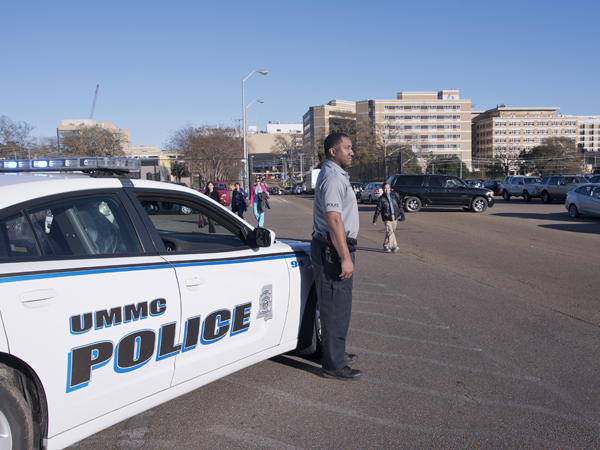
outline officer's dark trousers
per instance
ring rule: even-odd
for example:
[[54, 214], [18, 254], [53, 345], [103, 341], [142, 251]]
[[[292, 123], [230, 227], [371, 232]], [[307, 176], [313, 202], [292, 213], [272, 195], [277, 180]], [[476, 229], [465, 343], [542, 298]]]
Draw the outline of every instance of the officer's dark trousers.
[[[314, 268], [315, 282], [319, 305], [323, 347], [323, 358], [322, 365], [325, 370], [339, 370], [346, 366], [344, 359], [345, 347], [345, 342], [350, 322], [352, 301], [353, 277], [345, 281], [341, 281], [339, 277], [341, 270], [341, 261], [330, 263], [326, 261], [325, 255], [327, 244], [313, 237], [311, 244], [311, 258]], [[351, 253], [352, 260], [354, 264], [354, 253]]]

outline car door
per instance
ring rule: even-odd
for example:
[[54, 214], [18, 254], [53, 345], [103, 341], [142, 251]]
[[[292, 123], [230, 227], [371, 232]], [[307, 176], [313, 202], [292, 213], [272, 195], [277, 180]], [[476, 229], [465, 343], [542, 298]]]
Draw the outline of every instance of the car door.
[[277, 250], [277, 246], [254, 248], [247, 244], [251, 231], [245, 223], [223, 208], [198, 196], [168, 195], [164, 192], [139, 190], [135, 194], [146, 213], [145, 222], [165, 248], [160, 255], [176, 269], [182, 301], [181, 326], [172, 325], [171, 335], [177, 336], [170, 351], [165, 357], [175, 357], [176, 365], [173, 381], [175, 385], [205, 374], [278, 345], [281, 341], [289, 302], [289, 277], [287, 257]]
[[457, 177], [447, 177], [445, 180], [446, 204], [453, 205], [469, 205], [470, 203], [472, 194], [469, 191], [473, 190], [467, 187], [462, 180]]
[[[579, 212], [583, 214], [600, 215], [600, 187], [594, 186], [587, 186], [584, 188], [589, 188], [589, 195], [578, 195]], [[576, 191], [583, 193], [583, 188]]]
[[428, 184], [424, 192], [425, 192], [424, 199], [427, 203], [440, 205], [447, 204], [448, 200], [447, 195], [447, 190], [445, 184], [445, 177], [433, 175], [428, 177]]
[[140, 219], [132, 221], [127, 211], [134, 211], [130, 203], [117, 191], [96, 191], [56, 197], [16, 207], [0, 220], [0, 287], [2, 294], [1, 315], [12, 354], [26, 362], [40, 378], [47, 398], [50, 418], [48, 433], [50, 437], [169, 387], [174, 370], [173, 361], [162, 361], [157, 356], [163, 324], [180, 320], [179, 291], [174, 269], [154, 252], [149, 237], [137, 233], [135, 223], [143, 230]]

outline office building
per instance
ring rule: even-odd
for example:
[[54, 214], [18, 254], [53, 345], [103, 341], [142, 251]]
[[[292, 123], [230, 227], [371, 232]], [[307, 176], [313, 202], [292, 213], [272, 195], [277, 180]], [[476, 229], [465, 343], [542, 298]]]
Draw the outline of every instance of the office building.
[[542, 144], [544, 139], [551, 137], [568, 137], [575, 140], [577, 136], [578, 124], [578, 118], [574, 116], [562, 116], [556, 112], [561, 108], [555, 107], [508, 107], [503, 105], [484, 111], [472, 111], [472, 134], [473, 144], [472, 148], [474, 167], [480, 168], [493, 163], [494, 157], [498, 155], [509, 155], [517, 156], [522, 150], [530, 150], [534, 147]]

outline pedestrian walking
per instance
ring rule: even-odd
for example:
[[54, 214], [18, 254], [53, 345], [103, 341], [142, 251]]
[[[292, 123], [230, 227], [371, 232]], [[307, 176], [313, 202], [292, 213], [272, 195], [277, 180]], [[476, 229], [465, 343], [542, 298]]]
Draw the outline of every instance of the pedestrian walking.
[[240, 187], [240, 183], [235, 183], [235, 188], [232, 192], [231, 199], [231, 205], [233, 213], [237, 213], [240, 218], [244, 219], [243, 215], [246, 210], [247, 212], [247, 207], [245, 199], [248, 198], [248, 195], [244, 189]]
[[[214, 189], [214, 183], [210, 181], [209, 181], [206, 186], [206, 190], [205, 190], [204, 194], [208, 196], [215, 201], [220, 204], [220, 196], [218, 191]], [[216, 233], [215, 225], [214, 220], [209, 217], [208, 219], [209, 225], [209, 233]]]
[[311, 242], [311, 259], [314, 268], [315, 282], [319, 306], [323, 352], [322, 373], [324, 377], [342, 380], [356, 380], [362, 376], [362, 371], [351, 368], [347, 365], [357, 361], [357, 355], [347, 353], [345, 348], [351, 313], [355, 253], [359, 228], [359, 216], [355, 194], [345, 170], [351, 163], [353, 154], [351, 139], [343, 133], [332, 133], [324, 140], [325, 159], [315, 185], [313, 220], [313, 238]]
[[383, 186], [384, 193], [379, 197], [373, 219], [373, 225], [375, 226], [380, 212], [386, 228], [386, 233], [383, 244], [383, 250], [387, 252], [396, 252], [399, 250], [395, 234], [398, 220], [405, 221], [405, 214], [402, 199], [398, 193], [391, 190], [390, 183], [385, 183]]
[[262, 183], [262, 179], [260, 177], [256, 177], [254, 185], [251, 190], [251, 196], [250, 201], [252, 205], [254, 215], [258, 223], [258, 227], [264, 227], [264, 218], [266, 209], [270, 209], [268, 202], [269, 194], [268, 194], [266, 186]]

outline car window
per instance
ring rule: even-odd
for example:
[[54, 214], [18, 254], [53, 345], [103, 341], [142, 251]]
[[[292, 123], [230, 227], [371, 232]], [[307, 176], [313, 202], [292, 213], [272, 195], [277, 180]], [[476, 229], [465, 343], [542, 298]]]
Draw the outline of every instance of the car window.
[[34, 257], [39, 255], [36, 243], [30, 228], [22, 214], [15, 214], [0, 221], [0, 258], [21, 257]]
[[429, 179], [429, 186], [432, 187], [442, 187], [443, 183], [443, 182], [442, 178], [438, 177], [432, 177], [430, 178]]
[[591, 191], [591, 196], [595, 198], [600, 198], [600, 187], [594, 186]]
[[224, 219], [226, 212], [215, 209], [213, 205], [205, 204], [199, 200], [187, 199], [171, 199], [155, 195], [145, 194], [139, 194], [138, 198], [165, 245], [167, 251], [178, 252], [203, 251], [210, 252], [228, 250], [245, 247], [246, 243], [241, 235], [239, 226], [234, 223], [234, 218], [230, 221]]
[[395, 186], [422, 186], [423, 184], [424, 179], [424, 175], [419, 175], [415, 176], [399, 176], [395, 182]]
[[448, 178], [446, 181], [446, 187], [451, 188], [455, 188], [464, 186], [464, 182], [463, 184], [459, 179], [455, 178]]
[[525, 184], [531, 184], [540, 183], [541, 181], [541, 179], [539, 178], [526, 178], [523, 180]]
[[552, 185], [558, 185], [559, 179], [559, 177], [551, 177], [549, 183], [547, 184]]
[[576, 192], [583, 195], [589, 195], [591, 194], [592, 186], [586, 185], [588, 186], [583, 186], [576, 189], [575, 192]]
[[142, 251], [140, 244], [132, 224], [120, 200], [116, 194], [102, 194], [96, 195], [66, 199], [44, 204], [27, 210], [30, 219], [45, 256], [94, 255], [133, 253], [138, 253]]
[[572, 176], [574, 177], [564, 177], [566, 183], [584, 183], [588, 181], [582, 177]]

